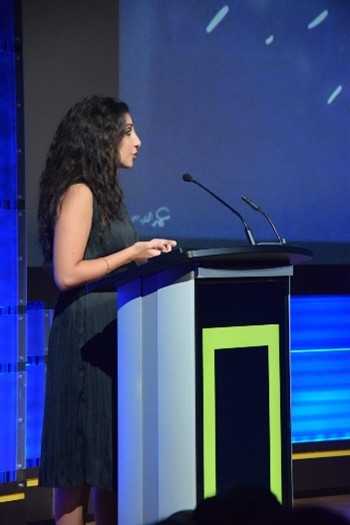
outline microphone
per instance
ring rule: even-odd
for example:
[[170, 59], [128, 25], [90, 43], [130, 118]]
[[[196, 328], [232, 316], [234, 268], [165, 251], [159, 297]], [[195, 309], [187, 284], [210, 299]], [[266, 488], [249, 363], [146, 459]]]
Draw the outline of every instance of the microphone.
[[256, 243], [251, 230], [242, 215], [210, 190], [200, 183], [194, 179], [189, 173], [185, 173], [182, 177], [185, 182], [192, 182], [197, 185], [203, 189], [211, 195], [222, 204], [226, 207], [237, 216], [238, 216], [243, 224], [246, 235], [248, 240], [251, 245], [255, 245]]
[[255, 203], [249, 198], [246, 196], [242, 196], [242, 200], [245, 202], [252, 208], [256, 211], [260, 212], [267, 220], [271, 226], [278, 240], [279, 244], [286, 244], [286, 240], [283, 238], [281, 238], [277, 230], [277, 229], [269, 216]]

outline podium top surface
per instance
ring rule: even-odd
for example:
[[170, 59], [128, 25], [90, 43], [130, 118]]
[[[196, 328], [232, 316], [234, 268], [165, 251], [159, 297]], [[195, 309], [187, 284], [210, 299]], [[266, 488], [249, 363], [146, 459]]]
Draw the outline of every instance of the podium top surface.
[[177, 248], [171, 252], [153, 258], [141, 265], [134, 264], [112, 274], [101, 280], [87, 285], [89, 290], [113, 286], [117, 286], [136, 278], [156, 273], [175, 266], [184, 265], [194, 268], [240, 269], [277, 268], [305, 263], [311, 260], [313, 256], [312, 251], [305, 248], [287, 245], [273, 244], [263, 244], [259, 245], [236, 246], [220, 248], [198, 249], [189, 249]]
[[236, 246], [220, 248], [200, 249], [189, 249], [187, 250], [179, 249], [164, 255], [169, 256], [169, 264], [172, 257], [175, 262], [178, 258], [181, 262], [188, 261], [195, 261], [200, 263], [200, 265], [210, 265], [223, 264], [227, 267], [254, 267], [271, 267], [301, 264], [311, 260], [313, 256], [312, 252], [308, 249], [286, 245], [274, 244], [263, 244], [259, 245]]

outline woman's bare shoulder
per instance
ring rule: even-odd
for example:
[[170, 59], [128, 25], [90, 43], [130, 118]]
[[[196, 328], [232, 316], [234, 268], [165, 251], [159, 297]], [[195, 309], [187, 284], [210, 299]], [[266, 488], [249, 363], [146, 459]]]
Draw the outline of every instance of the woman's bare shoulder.
[[92, 203], [93, 198], [93, 194], [90, 188], [86, 184], [82, 183], [75, 183], [68, 187], [62, 198], [62, 203], [65, 203], [73, 201], [77, 203], [79, 202], [84, 203]]
[[65, 195], [75, 196], [79, 198], [80, 197], [92, 197], [92, 192], [88, 185], [84, 183], [75, 183], [68, 187], [68, 188], [65, 193]]

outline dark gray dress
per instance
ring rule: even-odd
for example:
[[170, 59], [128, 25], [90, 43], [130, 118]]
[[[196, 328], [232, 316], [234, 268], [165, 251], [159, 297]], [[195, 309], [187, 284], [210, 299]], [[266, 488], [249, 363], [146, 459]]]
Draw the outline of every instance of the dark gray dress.
[[[84, 286], [71, 291], [61, 293], [57, 303], [49, 341], [45, 405], [40, 472], [40, 485], [45, 486], [62, 487], [88, 485], [110, 490], [116, 489], [116, 449], [117, 445], [116, 424], [116, 292], [87, 292]], [[136, 231], [128, 218], [123, 221], [115, 220], [107, 232], [102, 246], [100, 239], [100, 223], [99, 214], [94, 203], [93, 223], [84, 259], [91, 259], [101, 257], [129, 246], [136, 241]]]

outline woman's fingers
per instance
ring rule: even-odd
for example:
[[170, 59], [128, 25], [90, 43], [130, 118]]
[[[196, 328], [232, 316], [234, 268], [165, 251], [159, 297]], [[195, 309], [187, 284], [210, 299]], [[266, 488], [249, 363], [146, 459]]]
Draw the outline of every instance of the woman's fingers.
[[154, 239], [151, 241], [153, 249], [157, 249], [162, 253], [166, 252], [170, 252], [177, 244], [178, 243], [174, 240], [168, 239], [160, 239], [156, 238], [158, 239]]

